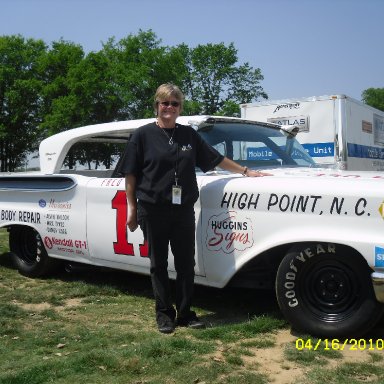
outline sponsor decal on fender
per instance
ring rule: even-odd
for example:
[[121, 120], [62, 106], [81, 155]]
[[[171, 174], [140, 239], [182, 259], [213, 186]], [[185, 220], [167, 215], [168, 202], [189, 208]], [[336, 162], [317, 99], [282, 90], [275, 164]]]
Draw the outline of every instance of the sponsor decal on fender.
[[384, 200], [380, 205], [378, 210], [382, 218], [384, 219]]
[[226, 253], [232, 253], [234, 250], [243, 251], [253, 245], [253, 229], [251, 220], [247, 218], [238, 219], [238, 214], [234, 211], [227, 211], [217, 215], [215, 215], [210, 218], [208, 222], [206, 244], [209, 251], [218, 251], [222, 250]]
[[384, 267], [384, 248], [377, 246], [375, 248], [375, 267]]
[[48, 205], [49, 209], [60, 210], [71, 210], [72, 206], [73, 205], [69, 202], [55, 202], [57, 201], [53, 198], [51, 198], [49, 203]]
[[55, 246], [59, 246], [72, 248], [83, 249], [87, 249], [87, 244], [85, 240], [76, 240], [60, 238], [46, 236], [44, 239], [44, 243], [47, 248], [51, 249]]

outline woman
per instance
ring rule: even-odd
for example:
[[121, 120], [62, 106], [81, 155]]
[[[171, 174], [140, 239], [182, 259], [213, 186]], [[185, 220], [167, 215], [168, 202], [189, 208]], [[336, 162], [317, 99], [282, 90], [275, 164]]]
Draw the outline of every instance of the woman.
[[[128, 227], [130, 231], [135, 231], [139, 224], [148, 243], [149, 251], [151, 279], [155, 298], [156, 319], [159, 331], [163, 333], [172, 333], [176, 325], [194, 328], [205, 328], [204, 324], [191, 309], [194, 282], [195, 226], [194, 204], [198, 198], [198, 189], [195, 171], [196, 166], [206, 172], [218, 166], [226, 170], [252, 177], [264, 176], [268, 174], [247, 169], [225, 157], [205, 142], [192, 127], [177, 124], [176, 120], [182, 111], [184, 96], [180, 89], [172, 84], [163, 84], [156, 91], [154, 105], [157, 121], [136, 129], [127, 145], [124, 161], [120, 170], [125, 176], [128, 207]], [[168, 244], [173, 252], [176, 274], [176, 310], [174, 307], [171, 298], [168, 274]]]

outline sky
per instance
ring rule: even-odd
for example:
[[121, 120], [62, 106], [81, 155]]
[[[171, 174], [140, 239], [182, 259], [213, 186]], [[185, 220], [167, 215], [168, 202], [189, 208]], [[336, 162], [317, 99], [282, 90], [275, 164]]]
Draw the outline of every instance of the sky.
[[239, 65], [247, 63], [254, 68], [259, 68], [264, 78], [260, 83], [270, 100], [282, 100], [315, 96], [342, 94], [361, 100], [361, 93], [368, 88], [384, 88], [384, 51], [383, 46], [384, 0], [158, 0], [0, 0], [0, 35], [20, 35], [26, 38], [43, 39], [48, 45], [60, 39], [80, 44], [86, 52], [99, 51], [104, 43], [113, 37], [118, 41], [131, 34], [136, 34], [141, 30], [152, 30], [163, 45], [174, 46], [184, 43], [191, 47], [203, 44], [233, 43], [238, 52]]

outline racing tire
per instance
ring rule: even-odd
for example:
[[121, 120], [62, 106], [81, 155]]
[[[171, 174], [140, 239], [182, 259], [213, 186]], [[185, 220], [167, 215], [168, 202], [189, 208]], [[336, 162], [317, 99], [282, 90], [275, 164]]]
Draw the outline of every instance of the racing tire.
[[384, 306], [376, 300], [370, 276], [371, 271], [365, 260], [356, 252], [344, 246], [327, 243], [307, 243], [290, 249], [279, 266], [276, 278], [276, 295], [279, 306], [284, 316], [291, 324], [294, 329], [314, 336], [331, 338], [338, 337], [358, 337], [368, 332], [380, 319], [383, 312]]
[[59, 266], [59, 261], [49, 257], [44, 246], [39, 233], [33, 228], [25, 226], [14, 226], [10, 228], [9, 239], [9, 245], [14, 265], [22, 275], [29, 277], [42, 277], [51, 273]]

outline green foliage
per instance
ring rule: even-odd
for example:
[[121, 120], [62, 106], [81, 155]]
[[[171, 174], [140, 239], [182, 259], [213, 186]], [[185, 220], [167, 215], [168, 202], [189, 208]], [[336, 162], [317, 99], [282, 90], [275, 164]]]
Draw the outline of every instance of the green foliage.
[[26, 152], [35, 150], [38, 137], [37, 127], [41, 120], [41, 91], [43, 85], [38, 72], [38, 63], [41, 56], [45, 53], [46, 47], [43, 41], [30, 39], [26, 40], [20, 36], [0, 36], [0, 153], [1, 171], [13, 171], [24, 163]]
[[200, 107], [200, 113], [207, 114], [222, 114], [231, 116], [239, 113], [239, 109], [238, 104], [254, 101], [260, 97], [267, 98], [266, 94], [258, 84], [263, 78], [260, 69], [253, 69], [248, 63], [238, 66], [238, 62], [237, 51], [232, 43], [227, 46], [223, 43], [217, 44], [198, 45], [196, 48], [188, 48], [185, 44], [181, 45], [176, 48], [184, 58], [186, 70], [183, 81], [183, 88], [188, 98], [198, 102]]
[[[153, 96], [156, 89], [162, 83], [170, 82], [180, 85], [186, 96], [184, 114], [222, 114], [230, 116], [239, 116], [238, 104], [268, 97], [258, 83], [263, 79], [260, 69], [254, 69], [247, 63], [239, 65], [236, 49], [233, 44], [208, 44], [190, 48], [184, 44], [174, 47], [164, 46], [153, 31], [139, 31], [136, 35], [132, 34], [116, 42], [114, 38], [109, 39], [100, 51], [86, 54], [80, 45], [62, 40], [53, 42], [49, 47], [42, 40], [25, 39], [20, 36], [0, 36], [0, 155], [1, 171], [12, 171], [22, 166], [28, 153], [36, 150], [41, 139], [61, 131], [81, 126], [120, 120], [154, 117]], [[113, 155], [113, 151], [106, 151], [105, 162]], [[86, 162], [86, 155], [80, 153], [79, 161]]]
[[72, 71], [85, 59], [82, 47], [73, 43], [61, 40], [52, 43], [52, 47], [40, 58], [39, 67], [39, 72], [44, 84], [42, 91], [43, 108], [42, 113], [42, 121], [40, 128], [45, 136], [70, 128], [79, 127], [79, 119], [77, 118], [78, 110], [82, 103], [72, 95], [71, 86]]
[[384, 88], [369, 88], [362, 92], [362, 98], [363, 102], [369, 105], [382, 111], [384, 111]]

